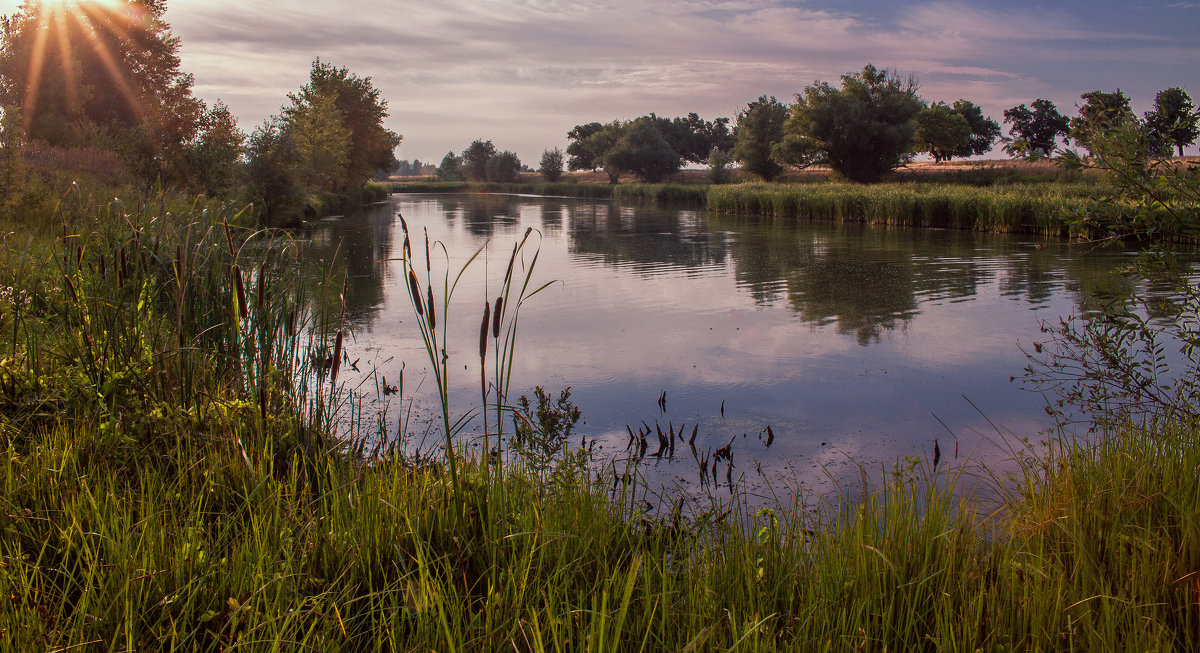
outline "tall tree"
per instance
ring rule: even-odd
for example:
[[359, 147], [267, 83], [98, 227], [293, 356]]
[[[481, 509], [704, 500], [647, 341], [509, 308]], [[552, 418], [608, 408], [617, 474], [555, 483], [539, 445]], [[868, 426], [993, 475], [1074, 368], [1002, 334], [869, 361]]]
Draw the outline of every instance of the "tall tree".
[[605, 137], [593, 138], [609, 126], [598, 122], [593, 122], [582, 125], [578, 125], [571, 129], [567, 136], [570, 142], [565, 153], [569, 156], [568, 169], [572, 171], [594, 170], [602, 166], [601, 157], [615, 142], [618, 135], [611, 132]]
[[772, 149], [784, 139], [784, 126], [788, 116], [788, 109], [774, 97], [761, 96], [738, 114], [734, 134], [733, 158], [740, 163], [743, 169], [769, 182], [783, 172], [783, 167], [772, 156]]
[[296, 99], [285, 115], [288, 130], [293, 144], [299, 176], [306, 187], [323, 191], [335, 190], [347, 180], [352, 142], [352, 134], [343, 123], [336, 104], [336, 97], [329, 92], [320, 91], [313, 93], [307, 93], [303, 101]]
[[991, 118], [985, 116], [979, 106], [965, 99], [959, 99], [953, 103], [952, 108], [967, 121], [970, 128], [970, 134], [967, 144], [954, 152], [955, 156], [962, 157], [982, 155], [990, 151], [994, 142], [1002, 134], [999, 124]]
[[165, 0], [126, 0], [120, 3], [71, 3], [25, 0], [16, 13], [0, 21], [0, 107], [22, 114], [27, 137], [60, 146], [98, 145], [119, 151], [143, 176], [179, 176], [184, 144], [196, 136], [204, 105], [192, 95], [193, 77], [180, 71], [179, 44], [163, 17], [166, 10]]
[[1153, 138], [1167, 147], [1174, 146], [1178, 151], [1178, 155], [1182, 158], [1184, 148], [1194, 143], [1200, 135], [1200, 113], [1196, 109], [1189, 94], [1180, 87], [1171, 87], [1156, 94], [1154, 109], [1144, 115], [1146, 127], [1151, 133]]
[[655, 119], [651, 117], [642, 117], [626, 126], [619, 140], [603, 157], [605, 168], [631, 172], [644, 181], [654, 183], [662, 181], [678, 171], [682, 162], [680, 156], [670, 145], [655, 125]]
[[1078, 145], [1091, 151], [1091, 142], [1104, 132], [1119, 124], [1136, 119], [1130, 107], [1130, 99], [1119, 89], [1113, 92], [1094, 91], [1082, 94], [1081, 98], [1086, 102], [1079, 108], [1079, 116], [1070, 119], [1070, 136]]
[[211, 109], [206, 110], [200, 118], [199, 132], [195, 140], [187, 145], [188, 159], [192, 176], [199, 188], [210, 196], [221, 196], [233, 187], [238, 163], [245, 151], [246, 134], [238, 127], [237, 122], [225, 104], [218, 100]]
[[910, 153], [915, 130], [914, 119], [925, 105], [917, 93], [917, 84], [913, 78], [902, 79], [896, 75], [868, 64], [859, 72], [842, 75], [840, 89], [835, 89], [825, 81], [806, 87], [793, 106], [785, 128], [788, 140], [776, 151], [783, 162], [801, 166], [819, 162], [826, 163], [835, 171], [853, 181], [873, 181], [905, 162]]
[[559, 180], [563, 173], [563, 166], [564, 162], [562, 150], [556, 147], [544, 151], [540, 161], [539, 171], [548, 182], [555, 182]]
[[505, 150], [494, 155], [485, 163], [487, 181], [502, 183], [510, 183], [517, 180], [522, 166], [518, 157], [515, 153]]
[[401, 141], [401, 137], [383, 126], [384, 119], [388, 117], [387, 104], [369, 77], [360, 78], [346, 68], [323, 63], [319, 58], [312, 63], [309, 83], [296, 94], [288, 94], [293, 106], [285, 111], [285, 117], [292, 111], [318, 101], [318, 97], [332, 99], [334, 114], [329, 120], [337, 119], [348, 133], [349, 141], [344, 155], [346, 160], [344, 171], [336, 182], [339, 187], [358, 187], [373, 177], [376, 172], [391, 170], [396, 162], [394, 151]]
[[439, 180], [444, 181], [463, 181], [464, 178], [461, 169], [461, 160], [452, 152], [447, 152], [437, 169], [436, 175]]
[[1056, 149], [1060, 137], [1064, 137], [1069, 134], [1070, 121], [1059, 112], [1052, 101], [1039, 98], [1032, 103], [1032, 109], [1023, 104], [1004, 110], [1004, 122], [1011, 125], [1010, 134], [1014, 140], [1005, 146], [1005, 150], [1011, 154], [1016, 155], [1048, 156]]
[[461, 156], [461, 168], [465, 178], [474, 181], [487, 181], [487, 163], [497, 152], [495, 147], [490, 140], [475, 140], [464, 150]]
[[923, 145], [924, 149], [938, 162], [949, 160], [959, 151], [970, 146], [971, 128], [966, 118], [944, 103], [940, 102], [930, 106], [918, 113], [915, 119], [916, 137]]

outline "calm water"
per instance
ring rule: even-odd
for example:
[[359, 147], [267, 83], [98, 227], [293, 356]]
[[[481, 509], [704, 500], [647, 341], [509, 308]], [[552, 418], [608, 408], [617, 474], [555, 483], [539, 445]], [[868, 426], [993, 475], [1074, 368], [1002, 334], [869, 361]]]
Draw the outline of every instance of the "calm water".
[[[348, 352], [361, 371], [347, 377], [366, 400], [366, 418], [386, 419], [392, 432], [406, 415], [415, 447], [432, 419], [432, 376], [414, 322], [398, 261], [403, 237], [395, 214], [401, 211], [414, 235], [414, 251], [423, 263], [422, 231], [445, 245], [454, 272], [482, 245], [487, 250], [465, 274], [449, 316], [453, 414], [479, 407], [478, 328], [484, 297], [496, 295], [513, 245], [528, 226], [542, 233], [535, 282], [558, 281], [524, 306], [513, 383], [514, 397], [539, 385], [555, 391], [568, 386], [584, 417], [579, 430], [606, 456], [620, 455], [627, 441], [626, 424], [698, 425], [697, 449], [702, 453], [734, 441], [734, 479], [761, 489], [761, 474], [816, 488], [853, 473], [852, 460], [875, 468], [911, 456], [932, 456], [935, 437], [945, 459], [997, 461], [1007, 456], [990, 421], [1012, 437], [1035, 436], [1049, 425], [1041, 396], [1021, 388], [1025, 360], [1017, 344], [1040, 341], [1039, 321], [1079, 312], [1131, 291], [1130, 282], [1116, 271], [1131, 255], [1093, 252], [1056, 242], [1039, 249], [1030, 238], [943, 231], [920, 231], [715, 215], [708, 212], [572, 199], [501, 196], [397, 195], [369, 215], [321, 224], [313, 238], [318, 251], [349, 275], [347, 312], [356, 336]], [[655, 483], [695, 485], [697, 466], [686, 446], [679, 447], [675, 462], [651, 460], [644, 469]], [[402, 396], [378, 397], [378, 378], [398, 379], [403, 364], [405, 386]], [[435, 278], [447, 265], [439, 247], [434, 256]], [[769, 424], [776, 436], [770, 449], [759, 432]], [[666, 390], [666, 412], [656, 402]], [[427, 447], [437, 443], [435, 422]]]

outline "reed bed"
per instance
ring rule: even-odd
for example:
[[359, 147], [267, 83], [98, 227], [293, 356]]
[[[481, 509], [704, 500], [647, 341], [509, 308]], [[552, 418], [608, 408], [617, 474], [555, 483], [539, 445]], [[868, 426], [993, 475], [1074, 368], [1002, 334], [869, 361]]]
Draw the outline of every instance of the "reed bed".
[[[1022, 458], [1023, 473], [1007, 481], [915, 459], [864, 477], [860, 487], [824, 498], [811, 513], [802, 488], [785, 489], [776, 508], [754, 511], [739, 497], [692, 502], [660, 501], [612, 470], [579, 465], [578, 450], [551, 461], [554, 473], [532, 474], [511, 458], [476, 460], [449, 452], [450, 460], [411, 461], [402, 448], [347, 446], [328, 437], [338, 407], [339, 284], [307, 266], [290, 238], [238, 228], [239, 216], [196, 210], [167, 213], [167, 202], [130, 206], [73, 198], [55, 238], [3, 249], [0, 342], [0, 647], [9, 650], [520, 650], [524, 651], [741, 650], [1191, 650], [1200, 637], [1200, 456], [1194, 424], [1149, 430], [1130, 426], [1089, 442], [1054, 440], [1043, 458]], [[516, 309], [533, 291], [515, 274], [507, 275], [498, 309], [508, 322], [480, 320], [480, 364], [502, 367], [511, 361]], [[430, 254], [414, 256], [405, 247], [405, 273], [414, 272], [414, 297], [441, 310], [417, 312], [430, 332], [444, 333], [450, 274], [433, 300]], [[968, 489], [983, 480], [1000, 495], [998, 504], [975, 503]], [[503, 372], [497, 370], [492, 392], [507, 391]]]
[[930, 184], [909, 182], [869, 185], [842, 183], [798, 184], [743, 184], [711, 187], [708, 196], [708, 209], [722, 213], [767, 215], [776, 217], [932, 228], [945, 228], [1057, 236], [1068, 235], [1068, 227], [1062, 216], [1085, 209], [1103, 191], [1093, 184], [1029, 184], [983, 187], [953, 184]]

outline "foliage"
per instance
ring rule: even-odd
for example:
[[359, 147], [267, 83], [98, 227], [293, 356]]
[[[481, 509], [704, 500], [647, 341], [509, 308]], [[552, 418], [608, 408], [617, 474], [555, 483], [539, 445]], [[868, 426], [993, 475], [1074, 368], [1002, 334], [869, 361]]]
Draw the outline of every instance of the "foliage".
[[[294, 137], [305, 168], [317, 185], [327, 184], [338, 191], [362, 186], [378, 172], [391, 170], [397, 163], [394, 152], [401, 140], [400, 136], [383, 127], [383, 120], [388, 117], [387, 104], [369, 77], [361, 78], [344, 67], [339, 68], [318, 59], [312, 63], [309, 82], [297, 93], [288, 95], [292, 105], [284, 110], [283, 117], [289, 128], [300, 131]], [[321, 147], [308, 147], [320, 143]]]
[[663, 137], [674, 152], [685, 161], [696, 164], [706, 163], [711, 151], [715, 148], [727, 151], [733, 147], [733, 139], [728, 126], [729, 118], [718, 118], [713, 122], [706, 121], [693, 112], [684, 117], [669, 119], [651, 114], [638, 120], [649, 120]]
[[567, 135], [570, 142], [566, 151], [569, 158], [568, 169], [572, 171], [593, 170], [600, 166], [600, 158], [615, 142], [616, 138], [607, 139], [591, 139], [595, 135], [604, 130], [606, 126], [598, 122], [593, 122], [583, 125], [576, 125]]
[[1155, 108], [1144, 115], [1145, 124], [1155, 141], [1161, 143], [1167, 148], [1173, 146], [1177, 148], [1179, 156], [1182, 157], [1184, 148], [1195, 143], [1200, 134], [1200, 113], [1193, 104], [1190, 96], [1180, 87], [1173, 87], [1159, 92], [1155, 99]]
[[304, 191], [295, 164], [297, 156], [292, 135], [278, 118], [271, 118], [255, 129], [248, 140], [245, 196], [254, 204], [257, 217], [262, 224], [269, 227], [289, 226], [298, 223], [302, 216]]
[[496, 155], [497, 150], [490, 140], [475, 140], [464, 150], [460, 158], [461, 164], [461, 171], [466, 179], [472, 181], [487, 181], [487, 163]]
[[206, 110], [200, 117], [199, 134], [187, 149], [188, 162], [198, 187], [211, 197], [221, 197], [227, 195], [234, 187], [237, 177], [238, 168], [245, 150], [246, 134], [238, 128], [237, 122], [225, 104], [218, 100], [211, 108]]
[[924, 146], [925, 150], [938, 162], [949, 160], [958, 152], [970, 147], [971, 128], [965, 117], [944, 103], [939, 102], [926, 108], [915, 116], [915, 136]]
[[513, 416], [514, 432], [509, 441], [510, 451], [532, 471], [543, 476], [570, 448], [569, 438], [581, 417], [581, 411], [570, 399], [570, 388], [563, 388], [556, 400], [539, 385], [534, 390], [536, 407], [525, 394], [519, 398]]
[[773, 148], [784, 139], [784, 125], [787, 120], [788, 109], [774, 97], [761, 96], [738, 114], [734, 131], [734, 146], [732, 150], [732, 157], [741, 164], [742, 169], [769, 182], [783, 172], [783, 168], [772, 155]]
[[285, 112], [285, 124], [292, 143], [296, 159], [294, 163], [298, 177], [305, 188], [318, 191], [335, 190], [348, 179], [349, 157], [351, 146], [351, 134], [341, 120], [334, 95], [323, 91], [307, 94], [303, 101], [296, 98], [292, 107]]
[[967, 144], [954, 152], [954, 156], [963, 157], [982, 155], [990, 151], [995, 140], [1000, 136], [1001, 132], [999, 124], [984, 115], [980, 107], [965, 99], [959, 99], [954, 102], [952, 106], [955, 112], [964, 117], [970, 128], [970, 136]]
[[561, 178], [563, 173], [564, 159], [562, 150], [556, 147], [544, 151], [540, 160], [539, 171], [547, 182], [556, 182]]
[[1032, 104], [1032, 109], [1022, 104], [1004, 111], [1004, 122], [1011, 125], [1010, 133], [1014, 139], [1005, 146], [1005, 150], [1012, 155], [1040, 157], [1048, 156], [1057, 149], [1059, 136], [1064, 137], [1070, 133], [1070, 120], [1059, 113], [1053, 102], [1043, 99], [1037, 99]]
[[521, 162], [515, 153], [506, 150], [493, 155], [486, 163], [486, 177], [488, 182], [507, 183], [515, 181], [518, 177], [521, 170]]
[[179, 41], [163, 18], [166, 8], [163, 0], [139, 0], [124, 7], [100, 4], [89, 6], [88, 12], [59, 3], [26, 2], [0, 25], [0, 107], [21, 113], [26, 137], [61, 147], [101, 147], [119, 152], [126, 164], [146, 182], [189, 183], [185, 146], [196, 137], [204, 105], [192, 95], [193, 77], [180, 71]]
[[1136, 117], [1131, 110], [1129, 98], [1119, 90], [1112, 92], [1093, 91], [1085, 93], [1080, 97], [1086, 102], [1079, 109], [1079, 115], [1070, 120], [1070, 135], [1077, 145], [1092, 151], [1094, 142], [1100, 139], [1105, 131], [1122, 123], [1129, 122], [1136, 122]]
[[437, 169], [437, 178], [442, 182], [463, 181], [464, 177], [461, 168], [461, 160], [452, 152], [447, 152], [440, 163]]
[[721, 184], [729, 182], [732, 177], [732, 172], [730, 168], [733, 162], [733, 158], [730, 152], [714, 147], [709, 156], [707, 163], [709, 168], [708, 179], [711, 184]]
[[792, 107], [785, 128], [786, 138], [777, 150], [776, 158], [786, 163], [802, 167], [816, 163], [824, 163], [850, 180], [862, 182], [875, 181], [907, 160], [915, 131], [913, 120], [925, 105], [918, 96], [916, 82], [911, 78], [903, 80], [887, 71], [868, 64], [860, 73], [842, 75], [840, 90], [825, 82], [807, 86]]
[[651, 118], [640, 118], [626, 126], [617, 142], [603, 155], [602, 162], [606, 170], [626, 171], [634, 174], [643, 181], [650, 183], [657, 183], [678, 172], [682, 162], [679, 156], [659, 131]]

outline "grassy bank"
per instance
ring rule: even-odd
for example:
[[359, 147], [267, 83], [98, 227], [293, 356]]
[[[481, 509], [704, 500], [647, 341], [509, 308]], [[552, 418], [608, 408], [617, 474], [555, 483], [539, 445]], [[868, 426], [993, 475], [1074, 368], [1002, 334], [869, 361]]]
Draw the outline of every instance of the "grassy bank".
[[798, 183], [747, 183], [728, 185], [684, 184], [614, 184], [560, 182], [499, 184], [491, 183], [424, 184], [420, 183], [392, 184], [392, 192], [465, 192], [506, 193], [606, 199], [702, 206], [716, 212], [746, 215], [764, 215], [791, 219], [857, 222], [896, 226], [957, 229], [1056, 236], [1068, 235], [1069, 227], [1064, 217], [1083, 210], [1112, 189], [1095, 180], [1069, 182], [1028, 180], [1011, 183], [983, 183], [978, 175], [969, 183], [932, 183], [914, 180], [870, 185], [815, 180]]
[[436, 460], [417, 464], [390, 447], [355, 452], [328, 437], [339, 364], [338, 282], [305, 265], [302, 252], [286, 236], [231, 228], [217, 211], [162, 211], [169, 203], [118, 206], [79, 198], [49, 234], [3, 250], [0, 331], [0, 587], [0, 648], [15, 650], [612, 650], [1189, 650], [1200, 637], [1200, 455], [1193, 426], [1125, 430], [1089, 443], [1058, 443], [1044, 459], [1024, 459], [1024, 474], [986, 507], [961, 498], [980, 477], [915, 461], [877, 479], [853, 502], [829, 496], [822, 510], [752, 510], [744, 504], [646, 503], [634, 488], [561, 457], [546, 471], [509, 459], [499, 465], [459, 460], [457, 485]]

